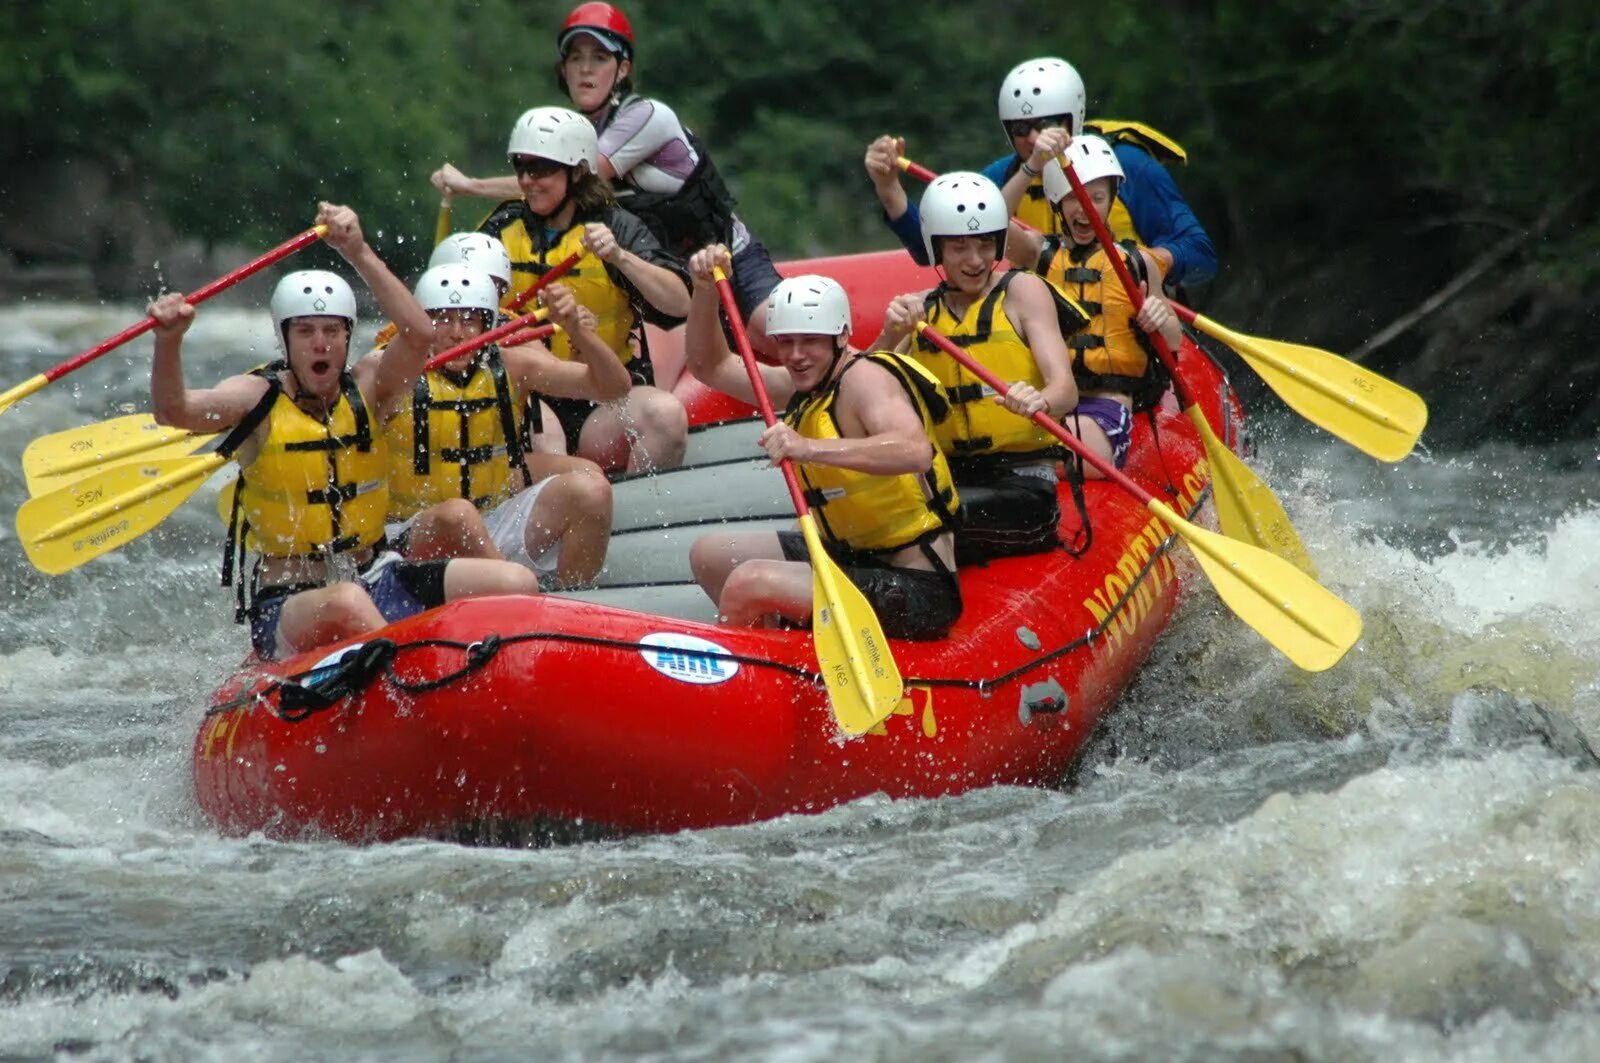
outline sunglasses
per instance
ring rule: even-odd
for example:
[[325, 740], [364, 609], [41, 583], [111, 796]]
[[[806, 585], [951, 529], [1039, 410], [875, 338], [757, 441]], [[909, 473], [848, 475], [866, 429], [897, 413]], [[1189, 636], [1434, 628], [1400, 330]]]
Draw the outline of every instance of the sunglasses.
[[1068, 116], [1062, 115], [1056, 115], [1027, 119], [1009, 120], [1002, 123], [1006, 133], [1012, 139], [1019, 139], [1026, 136], [1030, 133], [1040, 131], [1052, 127], [1066, 127], [1069, 120]]
[[535, 156], [518, 155], [512, 157], [510, 161], [515, 172], [518, 177], [544, 178], [566, 169], [566, 164], [558, 161]]

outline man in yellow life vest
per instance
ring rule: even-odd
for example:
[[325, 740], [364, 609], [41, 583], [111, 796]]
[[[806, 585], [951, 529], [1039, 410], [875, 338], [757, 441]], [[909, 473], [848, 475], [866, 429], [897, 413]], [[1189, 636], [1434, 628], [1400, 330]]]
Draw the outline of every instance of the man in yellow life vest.
[[[511, 133], [507, 149], [523, 198], [502, 204], [480, 227], [483, 232], [499, 237], [509, 252], [513, 270], [512, 294], [525, 290], [540, 276], [575, 252], [585, 256], [565, 278], [580, 303], [597, 316], [595, 331], [627, 369], [634, 384], [624, 399], [602, 405], [588, 399], [559, 399], [550, 403], [564, 428], [570, 452], [591, 459], [607, 470], [646, 471], [680, 465], [687, 440], [687, 414], [673, 394], [653, 386], [653, 369], [644, 346], [644, 321], [671, 328], [688, 312], [689, 290], [681, 262], [663, 248], [640, 219], [617, 206], [610, 187], [598, 173], [596, 129], [585, 117], [558, 107], [539, 107], [522, 114]], [[572, 356], [569, 340], [560, 337], [550, 345], [558, 359]]]
[[[883, 343], [911, 342], [909, 354], [938, 379], [953, 412], [937, 429], [936, 441], [947, 456], [964, 505], [958, 543], [961, 562], [1042, 552], [1059, 544], [1056, 462], [1062, 452], [1054, 437], [1026, 418], [1041, 410], [1058, 419], [1079, 403], [1062, 324], [1075, 331], [1088, 320], [1083, 310], [1058, 295], [1037, 275], [1017, 269], [995, 270], [1006, 249], [1008, 216], [1000, 190], [988, 179], [976, 173], [958, 172], [941, 175], [926, 189], [920, 209], [926, 252], [943, 277], [936, 289], [895, 297], [887, 311]], [[917, 321], [925, 320], [1011, 385], [1000, 396], [924, 337], [911, 335]]]
[[[1148, 276], [1149, 261], [1130, 241], [1116, 248], [1144, 293], [1143, 307], [1137, 314], [1105, 251], [1100, 246], [1091, 219], [1079, 202], [1059, 162], [1053, 158], [1044, 165], [1043, 183], [1049, 201], [1058, 215], [1062, 235], [1046, 237], [1034, 270], [1093, 315], [1086, 328], [1067, 339], [1081, 400], [1066, 422], [1081, 438], [1112, 458], [1118, 468], [1124, 466], [1130, 443], [1133, 412], [1154, 408], [1162, 399], [1167, 379], [1147, 334], [1160, 332], [1171, 351], [1182, 341], [1182, 326], [1176, 314], [1160, 295], [1160, 275]], [[1123, 170], [1109, 143], [1098, 137], [1087, 135], [1074, 138], [1065, 152], [1102, 221], [1112, 211]]]
[[[603, 564], [611, 528], [612, 488], [598, 466], [584, 458], [532, 451], [525, 410], [538, 394], [612, 401], [626, 395], [630, 384], [627, 372], [586, 323], [571, 289], [554, 283], [543, 292], [550, 317], [566, 334], [576, 358], [560, 361], [539, 341], [501, 348], [491, 344], [422, 374], [409, 390], [379, 410], [389, 462], [390, 539], [411, 560], [467, 555], [504, 557], [533, 568], [550, 587], [592, 583]], [[496, 283], [488, 273], [467, 265], [436, 265], [420, 277], [414, 294], [434, 325], [433, 356], [468, 341], [492, 327], [500, 301]], [[458, 539], [459, 526], [438, 527], [441, 503], [452, 502], [481, 510], [484, 535], [477, 542]]]
[[[1041, 57], [1018, 64], [1003, 80], [998, 95], [998, 116], [1012, 151], [989, 164], [981, 173], [1003, 189], [1015, 218], [1044, 233], [1058, 233], [1056, 220], [1044, 196], [1040, 175], [1044, 161], [1054, 156], [1038, 144], [1044, 134], [1053, 129], [1068, 137], [1096, 131], [1112, 143], [1127, 175], [1108, 221], [1118, 239], [1137, 239], [1150, 253], [1169, 283], [1194, 285], [1214, 276], [1218, 262], [1209, 236], [1182, 196], [1163, 162], [1187, 160], [1183, 149], [1165, 135], [1141, 123], [1100, 119], [1086, 120], [1086, 92], [1081, 78], [1069, 62], [1053, 57]], [[882, 135], [869, 146], [864, 163], [884, 209], [884, 220], [918, 261], [927, 264], [921, 247], [919, 211], [901, 188], [896, 160], [905, 153], [905, 139]], [[1014, 261], [1033, 260], [1039, 235], [1013, 225]]]
[[[317, 220], [328, 227], [325, 239], [357, 270], [398, 332], [381, 358], [345, 368], [356, 315], [354, 293], [339, 275], [317, 270], [294, 272], [279, 282], [270, 304], [285, 358], [258, 371], [226, 378], [213, 388], [188, 388], [181, 365], [182, 337], [195, 318], [195, 309], [176, 293], [160, 297], [149, 309], [157, 323], [151, 387], [156, 419], [163, 424], [203, 433], [227, 432], [218, 449], [241, 466], [232, 535], [240, 545], [250, 542], [261, 555], [250, 579], [253, 598], [237, 618], [250, 620], [252, 644], [262, 658], [279, 658], [373, 630], [451, 599], [484, 594], [538, 592], [535, 576], [519, 565], [480, 559], [411, 563], [384, 549], [384, 517], [388, 508], [385, 449], [373, 412], [410, 388], [430, 350], [433, 328], [425, 312], [365, 241], [354, 210], [323, 203]], [[235, 557], [231, 544], [225, 574]]]
[[[785, 279], [768, 295], [767, 330], [782, 367], [758, 366], [774, 404], [788, 403], [781, 420], [763, 433], [760, 442], [773, 462], [791, 458], [827, 549], [874, 609], [890, 637], [925, 639], [942, 637], [962, 610], [951, 534], [959, 504], [944, 457], [929, 440], [935, 424], [946, 412], [936, 385], [908, 361], [888, 352], [863, 353], [848, 346], [851, 317], [848, 298], [837, 281], [815, 275]], [[775, 617], [806, 624], [812, 618], [813, 578], [800, 532], [751, 532], [704, 535], [691, 546], [691, 569], [727, 624], [758, 625]], [[713, 268], [732, 269], [732, 257], [726, 246], [714, 245], [695, 253], [689, 265], [695, 289], [685, 339], [690, 371], [709, 386], [750, 403], [756, 399], [742, 360], [730, 352], [720, 323]]]

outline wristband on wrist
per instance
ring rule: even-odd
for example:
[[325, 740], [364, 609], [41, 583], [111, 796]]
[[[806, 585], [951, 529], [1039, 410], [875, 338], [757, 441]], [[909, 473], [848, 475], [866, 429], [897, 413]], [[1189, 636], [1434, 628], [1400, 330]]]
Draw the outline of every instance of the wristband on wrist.
[[1020, 167], [1023, 173], [1031, 178], [1040, 176], [1041, 171], [1033, 168], [1027, 160], [1023, 160]]

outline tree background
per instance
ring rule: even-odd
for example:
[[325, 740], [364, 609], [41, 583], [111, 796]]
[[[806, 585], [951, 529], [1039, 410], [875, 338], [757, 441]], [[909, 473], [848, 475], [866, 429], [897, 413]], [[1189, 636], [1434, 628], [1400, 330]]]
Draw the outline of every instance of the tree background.
[[[979, 167], [1008, 149], [995, 117], [995, 93], [1006, 70], [1031, 55], [1061, 55], [1079, 68], [1089, 89], [1090, 116], [1141, 119], [1178, 139], [1191, 157], [1175, 176], [1214, 238], [1224, 269], [1203, 298], [1210, 313], [1240, 328], [1351, 350], [1464, 274], [1460, 293], [1371, 356], [1385, 371], [1495, 373], [1512, 350], [1551, 349], [1569, 372], [1536, 385], [1566, 392], [1562, 418], [1600, 422], [1600, 378], [1583, 357], [1599, 269], [1595, 150], [1600, 22], [1581, 0], [1410, 0], [1150, 1], [1140, 5], [1067, 5], [1026, 0], [908, 5], [869, 0], [775, 3], [630, 1], [640, 91], [663, 98], [704, 138], [739, 199], [741, 214], [779, 258], [893, 247], [860, 164], [866, 142], [882, 131], [907, 136], [911, 155], [936, 170]], [[423, 264], [438, 202], [426, 176], [445, 159], [472, 173], [502, 173], [508, 127], [527, 106], [566, 102], [554, 83], [554, 32], [571, 4], [526, 0], [358, 0], [241, 5], [231, 0], [61, 0], [0, 10], [0, 248], [22, 267], [77, 253], [95, 260], [101, 290], [142, 273], [125, 235], [136, 218], [174, 236], [260, 249], [303, 227], [320, 197], [355, 204], [381, 251], [403, 274]], [[97, 174], [88, 206], [52, 185], [60, 172]], [[63, 234], [57, 244], [13, 238], [21, 225]], [[457, 201], [458, 224], [491, 204]]]

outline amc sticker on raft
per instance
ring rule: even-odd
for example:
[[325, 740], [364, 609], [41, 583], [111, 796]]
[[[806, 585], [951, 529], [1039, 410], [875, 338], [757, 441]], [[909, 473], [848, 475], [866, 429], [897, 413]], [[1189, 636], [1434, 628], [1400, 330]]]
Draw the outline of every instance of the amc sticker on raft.
[[740, 669], [737, 661], [705, 654], [728, 655], [731, 651], [716, 643], [690, 635], [671, 632], [660, 632], [646, 635], [641, 640], [640, 654], [653, 669], [677, 681], [698, 685], [710, 685], [722, 683], [736, 675]]

